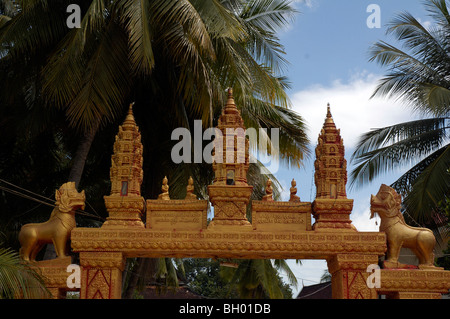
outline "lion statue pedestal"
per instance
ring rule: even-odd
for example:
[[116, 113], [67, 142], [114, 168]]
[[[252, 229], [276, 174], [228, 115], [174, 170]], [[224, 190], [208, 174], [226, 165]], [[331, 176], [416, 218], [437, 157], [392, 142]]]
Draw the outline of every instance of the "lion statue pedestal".
[[403, 269], [414, 268], [414, 266], [402, 264], [398, 262], [401, 247], [410, 248], [419, 259], [419, 269], [431, 269], [440, 270], [444, 268], [434, 267], [434, 256], [433, 252], [436, 242], [435, 237], [431, 230], [426, 228], [414, 227], [407, 225], [400, 210], [401, 206], [401, 196], [392, 187], [382, 184], [376, 196], [371, 195], [371, 219], [377, 212], [381, 219], [380, 231], [385, 232], [387, 239], [387, 258], [384, 264], [386, 268], [401, 268]]
[[20, 252], [21, 258], [25, 261], [35, 261], [37, 255], [44, 245], [53, 242], [57, 256], [56, 260], [52, 260], [52, 262], [60, 262], [65, 264], [70, 257], [68, 254], [68, 248], [67, 243], [70, 238], [71, 231], [76, 226], [75, 217], [75, 211], [79, 209], [84, 209], [85, 203], [85, 195], [84, 191], [80, 192], [76, 190], [74, 182], [69, 182], [62, 185], [59, 190], [56, 190], [56, 207], [54, 208], [48, 221], [41, 223], [31, 223], [22, 226], [19, 235], [19, 241], [21, 245]]

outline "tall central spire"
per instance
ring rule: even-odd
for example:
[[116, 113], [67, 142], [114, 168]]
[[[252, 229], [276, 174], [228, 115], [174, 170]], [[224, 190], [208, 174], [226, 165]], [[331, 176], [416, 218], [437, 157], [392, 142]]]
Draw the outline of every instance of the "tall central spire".
[[217, 128], [221, 131], [222, 138], [215, 139], [215, 158], [213, 164], [213, 168], [215, 175], [214, 184], [221, 185], [247, 185], [247, 173], [249, 166], [249, 143], [245, 136], [245, 129], [244, 122], [236, 106], [233, 95], [233, 91], [229, 87], [227, 100], [226, 104], [219, 119]]
[[340, 134], [340, 130], [336, 128], [333, 118], [331, 114], [330, 106], [328, 103], [327, 112], [324, 124], [318, 139], [318, 144], [316, 148], [315, 173], [316, 198], [347, 198], [346, 193], [347, 172], [346, 168], [348, 166], [344, 157], [345, 153], [343, 142]]
[[232, 88], [228, 89], [227, 101], [219, 119], [217, 129], [221, 131], [222, 138], [216, 138], [215, 141], [213, 168], [215, 176], [213, 184], [208, 186], [209, 199], [214, 207], [214, 218], [208, 227], [218, 228], [217, 227], [243, 226], [238, 229], [245, 230], [252, 230], [251, 225], [246, 217], [246, 211], [253, 188], [247, 184], [247, 173], [249, 166], [249, 143], [245, 135], [245, 128], [243, 120], [235, 104]]
[[343, 142], [340, 134], [340, 130], [336, 128], [331, 112], [329, 104], [328, 103], [326, 117], [324, 123], [318, 138], [318, 144], [315, 151], [316, 159], [314, 163], [315, 167], [315, 172], [316, 198], [313, 204], [313, 215], [316, 220], [312, 228], [317, 231], [335, 231], [339, 230], [346, 231], [355, 231], [356, 229], [352, 224], [349, 217], [353, 207], [353, 199], [347, 199], [346, 191], [347, 173], [347, 164], [344, 157], [345, 153]]
[[112, 165], [110, 170], [111, 186], [111, 195], [130, 196], [140, 196], [140, 189], [143, 177], [142, 163], [143, 161], [142, 155], [143, 151], [143, 147], [141, 141], [141, 135], [135, 121], [132, 108], [133, 104], [130, 105], [126, 118], [121, 126], [119, 126], [119, 131], [116, 136], [116, 140], [114, 146], [114, 153], [112, 157]]

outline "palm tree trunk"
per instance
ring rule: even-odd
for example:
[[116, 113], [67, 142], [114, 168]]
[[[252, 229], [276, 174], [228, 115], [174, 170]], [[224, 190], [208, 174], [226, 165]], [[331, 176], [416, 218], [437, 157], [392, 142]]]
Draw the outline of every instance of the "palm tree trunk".
[[148, 283], [152, 283], [155, 279], [155, 274], [157, 270], [157, 258], [137, 258], [138, 263], [137, 268], [131, 271], [130, 278], [128, 284], [125, 288], [124, 299], [133, 299], [135, 291], [138, 287], [139, 283], [139, 279], [143, 280], [144, 288]]
[[96, 119], [92, 126], [90, 130], [87, 130], [84, 134], [80, 144], [79, 145], [75, 154], [75, 155], [69, 176], [69, 181], [75, 182], [77, 188], [79, 186], [87, 157], [93, 141], [98, 130], [100, 125], [101, 119]]
[[134, 291], [137, 286], [140, 273], [141, 274], [142, 274], [145, 267], [143, 258], [138, 258], [138, 267], [130, 274], [130, 278], [124, 294], [124, 298], [127, 299], [132, 299], [134, 294]]

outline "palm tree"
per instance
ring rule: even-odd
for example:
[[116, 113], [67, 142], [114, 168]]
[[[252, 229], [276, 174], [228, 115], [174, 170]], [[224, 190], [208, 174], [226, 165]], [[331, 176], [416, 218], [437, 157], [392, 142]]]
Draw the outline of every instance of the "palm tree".
[[[202, 118], [204, 127], [215, 126], [225, 99], [225, 88], [232, 86], [247, 127], [280, 128], [281, 160], [288, 165], [299, 166], [304, 156], [308, 151], [303, 119], [289, 109], [290, 104], [285, 90], [288, 86], [286, 79], [278, 74], [286, 65], [283, 48], [276, 37], [276, 31], [288, 23], [295, 13], [288, 1], [278, 0], [186, 1], [85, 0], [78, 2], [82, 10], [81, 28], [69, 30], [66, 26], [66, 9], [71, 0], [46, 1], [42, 0], [16, 2], [19, 10], [9, 11], [10, 17], [0, 20], [0, 67], [6, 71], [0, 75], [6, 85], [1, 96], [24, 100], [26, 108], [41, 116], [54, 113], [53, 118], [46, 118], [40, 129], [56, 124], [53, 135], [71, 135], [57, 142], [66, 163], [68, 158], [71, 162], [67, 176], [82, 188], [91, 187], [92, 181], [108, 181], [107, 160], [110, 150], [106, 145], [112, 145], [114, 133], [129, 101], [136, 101], [135, 114], [143, 136], [145, 159], [143, 193], [148, 199], [158, 195], [163, 172], [175, 172], [169, 180], [173, 183], [194, 170], [196, 188], [202, 195], [207, 193], [200, 188], [211, 183], [211, 168], [203, 170], [201, 164], [175, 167], [170, 160], [170, 131], [180, 125], [190, 128], [194, 119]], [[254, 175], [260, 186], [264, 185], [259, 173], [255, 168]]]
[[323, 273], [320, 279], [320, 283], [329, 282], [331, 281], [331, 277], [332, 277], [328, 270], [326, 268]]
[[420, 119], [373, 130], [362, 136], [351, 159], [356, 166], [351, 174], [352, 184], [364, 184], [371, 181], [380, 174], [413, 163], [413, 166], [391, 185], [403, 196], [404, 211], [417, 222], [434, 228], [436, 226], [432, 215], [439, 212], [438, 203], [450, 196], [450, 177], [446, 171], [450, 165], [450, 145], [448, 141], [450, 113], [450, 44], [448, 40], [450, 35], [450, 16], [447, 2], [443, 0], [434, 0], [424, 4], [435, 24], [428, 29], [407, 12], [398, 15], [389, 25], [387, 33], [393, 35], [403, 47], [402, 49], [381, 40], [370, 49], [371, 59], [388, 69], [388, 74], [382, 79], [373, 95], [399, 99], [408, 103], [414, 110], [424, 117]]
[[286, 298], [281, 288], [281, 280], [278, 273], [279, 270], [286, 272], [288, 279], [291, 284], [297, 284], [297, 279], [288, 265], [285, 260], [278, 259], [274, 260], [269, 259], [261, 260], [250, 259], [238, 261], [237, 268], [229, 267], [222, 267], [220, 272], [222, 277], [230, 282], [231, 288], [237, 288], [240, 298], [246, 298], [259, 299], [263, 298], [280, 299]]
[[[152, 95], [160, 99], [152, 99], [154, 104], [146, 107], [167, 107], [167, 97], [179, 92], [170, 103], [174, 114], [181, 125], [187, 125], [189, 115], [202, 119], [206, 126], [212, 126], [216, 107], [220, 109], [226, 87], [234, 86], [236, 98], [247, 111], [246, 120], [254, 119], [253, 124], [280, 124], [282, 137], [285, 141], [283, 151], [291, 161], [298, 162], [307, 151], [303, 121], [287, 109], [289, 102], [284, 90], [287, 84], [284, 78], [278, 76], [272, 71], [281, 69], [285, 62], [282, 58], [283, 49], [275, 36], [276, 28], [286, 24], [295, 11], [287, 1], [181, 1], [85, 0], [80, 5], [84, 12], [80, 29], [69, 30], [65, 25], [65, 16], [61, 14], [71, 1], [59, 1], [53, 5], [47, 5], [47, 0], [18, 1], [21, 10], [0, 28], [0, 40], [5, 52], [4, 63], [20, 64], [25, 59], [31, 63], [41, 56], [35, 66], [41, 70], [32, 77], [25, 73], [27, 80], [16, 76], [18, 85], [25, 83], [28, 91], [41, 90], [40, 97], [48, 107], [56, 107], [64, 112], [70, 125], [78, 130], [82, 140], [73, 157], [73, 163], [69, 178], [79, 184], [92, 141], [101, 127], [121, 116], [127, 101], [139, 100], [139, 96]], [[291, 126], [297, 126], [294, 134]], [[290, 119], [284, 120], [287, 112]]]
[[42, 277], [35, 269], [26, 264], [22, 263], [18, 253], [9, 248], [0, 247], [0, 299], [29, 298], [47, 298], [51, 295], [46, 288]]

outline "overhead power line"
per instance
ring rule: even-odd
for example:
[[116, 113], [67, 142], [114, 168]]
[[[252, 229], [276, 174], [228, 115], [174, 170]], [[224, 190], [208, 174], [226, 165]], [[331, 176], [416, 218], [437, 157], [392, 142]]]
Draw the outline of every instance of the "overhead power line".
[[[4, 186], [0, 185], [0, 189], [11, 194], [33, 201], [52, 207], [57, 207], [55, 200], [49, 198], [33, 192], [25, 189], [14, 184], [6, 181], [1, 178], [0, 181], [8, 185], [16, 188], [17, 190]], [[83, 210], [76, 210], [75, 213], [81, 215], [92, 218], [104, 221], [105, 219], [98, 215], [91, 214]]]

